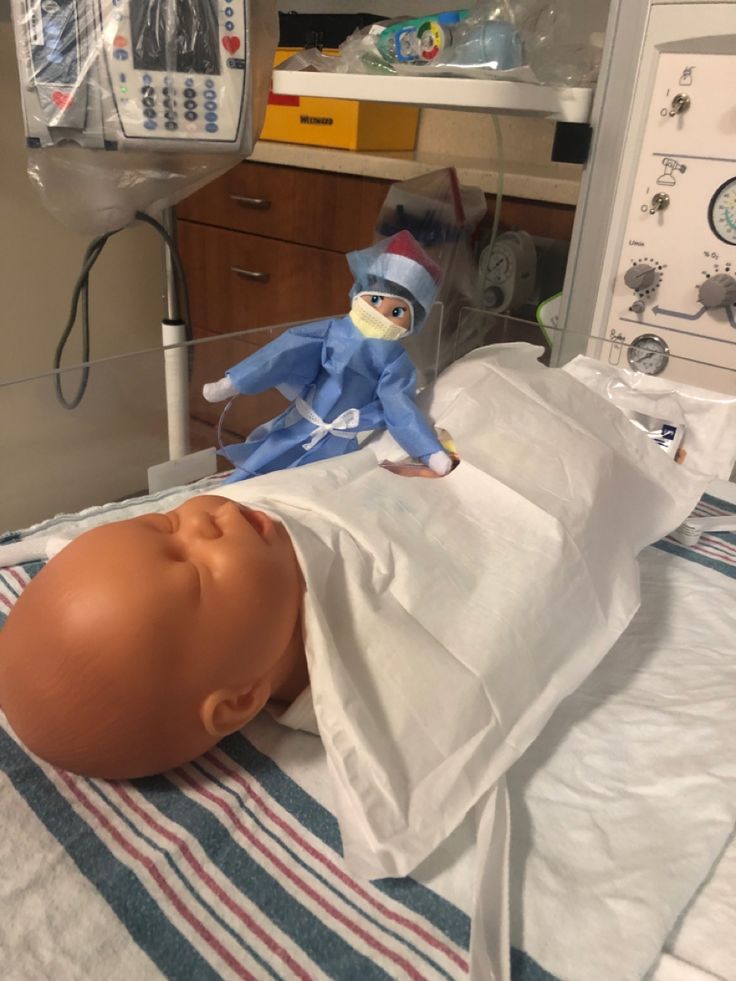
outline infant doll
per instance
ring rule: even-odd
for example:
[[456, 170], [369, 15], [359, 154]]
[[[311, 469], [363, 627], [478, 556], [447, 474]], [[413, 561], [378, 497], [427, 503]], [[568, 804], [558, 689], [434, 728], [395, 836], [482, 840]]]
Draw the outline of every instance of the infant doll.
[[[284, 724], [316, 732], [301, 624], [301, 609], [305, 586], [290, 536], [282, 523], [261, 511], [220, 496], [200, 495], [167, 513], [153, 513], [93, 529], [66, 546], [26, 587], [0, 635], [0, 705], [22, 742], [40, 757], [60, 767], [90, 776], [122, 779], [157, 773], [191, 760], [249, 722], [268, 703], [281, 714], [302, 691], [306, 696], [296, 711], [283, 716]], [[402, 476], [438, 477], [429, 467], [402, 461], [386, 466]]]
[[440, 479], [407, 479], [378, 465], [388, 459], [401, 473], [403, 450], [387, 432], [361, 450], [223, 486], [219, 496], [196, 496], [166, 514], [147, 514], [85, 532], [53, 558], [24, 591], [0, 633], [0, 705], [21, 742], [48, 762], [84, 775], [130, 779], [189, 762], [250, 721], [269, 701], [290, 725], [309, 701], [329, 769], [344, 851], [353, 873], [365, 877], [405, 875], [428, 857], [475, 805], [489, 799], [507, 770], [541, 730], [557, 704], [591, 671], [629, 623], [639, 603], [637, 552], [685, 520], [705, 483], [674, 464], [616, 409], [563, 371], [538, 364], [538, 350], [520, 344], [475, 351], [446, 371], [428, 394], [427, 417], [451, 434], [462, 462]]
[[309, 684], [300, 621], [304, 584], [289, 535], [282, 524], [263, 513], [216, 496], [196, 496], [168, 514], [150, 514], [96, 528], [71, 543], [42, 570], [22, 594], [0, 635], [0, 705], [21, 741], [40, 757], [63, 768], [95, 777], [130, 778], [160, 772], [193, 759], [253, 718], [269, 700], [287, 705]]

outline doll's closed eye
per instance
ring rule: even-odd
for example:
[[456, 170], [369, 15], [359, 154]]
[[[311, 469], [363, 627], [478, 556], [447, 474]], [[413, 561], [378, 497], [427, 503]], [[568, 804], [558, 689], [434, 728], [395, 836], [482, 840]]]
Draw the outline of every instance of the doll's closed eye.
[[173, 512], [167, 513], [154, 513], [148, 514], [138, 519], [143, 524], [156, 531], [163, 533], [173, 533], [178, 525], [178, 516]]
[[196, 573], [197, 583], [197, 593], [201, 592], [201, 570], [197, 564], [191, 560], [186, 544], [175, 535], [179, 528], [180, 522], [179, 516], [176, 511], [171, 512], [146, 515], [143, 520], [146, 525], [161, 536], [159, 543], [160, 553], [171, 562], [188, 563]]

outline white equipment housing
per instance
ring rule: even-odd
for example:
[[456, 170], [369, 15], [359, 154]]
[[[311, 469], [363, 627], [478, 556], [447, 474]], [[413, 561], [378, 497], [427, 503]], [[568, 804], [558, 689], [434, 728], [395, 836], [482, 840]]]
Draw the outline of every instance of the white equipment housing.
[[592, 112], [593, 144], [581, 187], [560, 320], [566, 330], [557, 357], [563, 362], [582, 350], [595, 357], [715, 390], [724, 390], [736, 377], [736, 120], [733, 95], [736, 85], [736, 4], [696, 0], [613, 0], [603, 61]]

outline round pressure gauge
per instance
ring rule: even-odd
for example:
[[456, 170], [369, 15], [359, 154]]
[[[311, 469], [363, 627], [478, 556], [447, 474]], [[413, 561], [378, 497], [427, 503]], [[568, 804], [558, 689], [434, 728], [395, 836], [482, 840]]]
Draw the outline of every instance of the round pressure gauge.
[[713, 195], [709, 205], [708, 218], [711, 229], [720, 240], [731, 245], [736, 245], [736, 178], [731, 178], [720, 186]]
[[502, 243], [497, 243], [496, 247], [493, 251], [487, 264], [487, 282], [496, 285], [501, 285], [508, 280], [513, 271], [515, 260], [512, 251]]
[[482, 252], [479, 259], [480, 280], [485, 308], [499, 313], [515, 308], [529, 301], [534, 289], [536, 270], [536, 248], [533, 238], [526, 232], [518, 230], [505, 232], [499, 235], [492, 247], [488, 245]]
[[629, 344], [627, 355], [628, 362], [632, 369], [651, 375], [657, 375], [664, 371], [669, 361], [669, 349], [666, 343], [659, 337], [653, 334], [642, 334]]

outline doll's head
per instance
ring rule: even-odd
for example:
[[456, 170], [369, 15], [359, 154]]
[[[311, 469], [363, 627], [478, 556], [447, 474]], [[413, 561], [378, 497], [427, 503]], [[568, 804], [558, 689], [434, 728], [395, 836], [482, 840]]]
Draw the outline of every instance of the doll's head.
[[348, 261], [355, 278], [355, 284], [351, 293], [353, 300], [351, 316], [360, 330], [368, 336], [395, 339], [419, 330], [437, 295], [442, 274], [441, 270], [423, 250], [410, 232], [403, 230], [373, 247], [349, 254]]
[[307, 682], [299, 619], [304, 586], [289, 536], [281, 523], [222, 497], [198, 496], [167, 514], [151, 514], [97, 528], [81, 536], [50, 561], [24, 591], [0, 634], [0, 705], [21, 741], [47, 762], [90, 776], [127, 778], [159, 772], [195, 758], [255, 716], [270, 698], [292, 699]]

